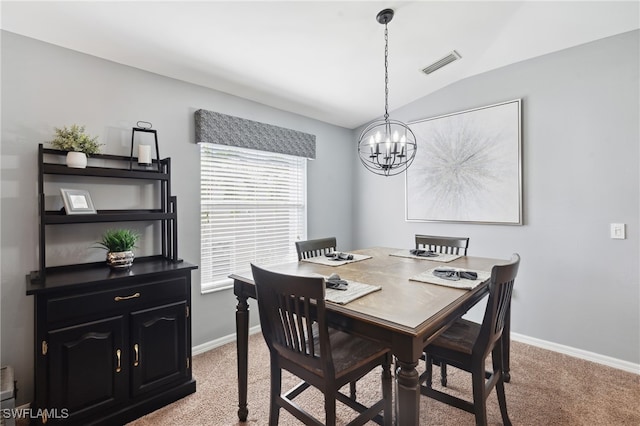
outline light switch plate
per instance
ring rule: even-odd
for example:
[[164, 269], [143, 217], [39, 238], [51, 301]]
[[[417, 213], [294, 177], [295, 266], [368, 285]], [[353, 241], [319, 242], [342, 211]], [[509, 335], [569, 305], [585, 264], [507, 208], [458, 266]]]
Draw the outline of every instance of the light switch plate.
[[610, 228], [611, 238], [614, 239], [624, 239], [626, 238], [625, 225], [624, 223], [611, 223]]

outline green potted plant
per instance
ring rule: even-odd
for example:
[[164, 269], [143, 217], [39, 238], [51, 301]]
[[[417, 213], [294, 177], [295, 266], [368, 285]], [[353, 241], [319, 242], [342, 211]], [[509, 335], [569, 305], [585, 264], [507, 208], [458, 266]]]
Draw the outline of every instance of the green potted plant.
[[101, 241], [96, 242], [100, 248], [107, 250], [107, 264], [113, 269], [127, 269], [131, 267], [134, 259], [134, 254], [132, 250], [136, 245], [140, 238], [140, 234], [134, 231], [127, 229], [116, 229], [114, 230], [108, 230], [103, 233]]
[[60, 150], [67, 151], [67, 166], [74, 168], [85, 168], [87, 163], [87, 156], [93, 154], [99, 154], [101, 144], [97, 143], [98, 137], [92, 137], [85, 132], [85, 126], [81, 126], [74, 124], [69, 127], [65, 126], [62, 128], [54, 128], [56, 135], [54, 139], [49, 142], [53, 147]]

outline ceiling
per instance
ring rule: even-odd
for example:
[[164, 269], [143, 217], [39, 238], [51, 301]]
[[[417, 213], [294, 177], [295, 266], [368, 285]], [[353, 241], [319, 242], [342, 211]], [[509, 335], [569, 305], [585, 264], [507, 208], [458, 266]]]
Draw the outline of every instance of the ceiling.
[[[191, 2], [119, 1], [115, 2], [1, 1], [1, 27], [5, 30], [134, 67], [218, 90], [347, 128], [355, 128], [382, 115], [384, 111], [384, 27], [375, 20], [378, 12], [386, 8], [395, 9], [395, 17], [389, 24], [389, 107], [391, 111], [459, 80], [519, 61], [639, 28], [639, 1], [616, 2], [536, 1], [448, 1], [284, 1], [207, 1]], [[427, 76], [420, 70], [446, 55], [455, 49], [463, 58]]]

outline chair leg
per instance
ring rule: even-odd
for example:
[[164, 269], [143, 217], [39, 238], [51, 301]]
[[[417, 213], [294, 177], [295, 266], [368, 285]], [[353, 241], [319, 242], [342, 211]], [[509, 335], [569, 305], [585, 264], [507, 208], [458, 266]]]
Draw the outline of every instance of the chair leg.
[[[438, 360], [434, 362], [433, 358], [431, 356], [431, 363], [428, 362], [426, 354], [425, 355], [425, 366], [427, 370], [431, 368], [432, 370], [432, 364], [435, 363], [435, 364], [440, 366], [441, 376], [441, 384], [444, 388], [445, 387], [447, 386], [447, 369], [446, 364], [443, 360]], [[432, 383], [431, 379], [426, 386], [431, 387]]]
[[502, 418], [504, 426], [511, 426], [511, 422], [508, 416], [506, 404], [506, 398], [505, 393], [504, 382], [502, 378], [496, 383], [496, 390], [500, 408]]
[[277, 426], [279, 421], [279, 417], [280, 407], [277, 401], [277, 397], [281, 396], [281, 370], [279, 366], [276, 362], [272, 361], [271, 364], [271, 383], [270, 398], [269, 421], [269, 426]]
[[507, 411], [505, 390], [504, 383], [504, 379], [502, 375], [503, 362], [501, 342], [498, 342], [492, 354], [493, 368], [494, 372], [500, 372], [501, 375], [499, 379], [496, 384], [496, 391], [500, 409], [503, 422], [504, 426], [511, 426], [511, 424]]
[[448, 386], [447, 385], [447, 365], [444, 361], [440, 361], [441, 379], [441, 385], [444, 387]]
[[382, 373], [381, 377], [382, 383], [382, 391], [383, 399], [385, 400], [384, 405], [384, 426], [392, 426], [392, 385], [391, 362], [391, 355], [387, 353], [385, 362], [382, 366]]
[[427, 354], [426, 355], [425, 359], [426, 375], [426, 387], [431, 389], [432, 385], [432, 377], [433, 363], [433, 359], [431, 355]]
[[354, 381], [352, 382], [350, 382], [350, 398], [354, 400], [355, 402], [356, 398], [356, 382]]
[[487, 426], [486, 400], [485, 395], [486, 390], [485, 385], [485, 374], [484, 363], [480, 363], [479, 365], [475, 365], [472, 369], [472, 377], [473, 399], [474, 412], [477, 426]]
[[326, 423], [325, 421], [326, 426], [336, 426], [336, 396], [335, 391], [327, 391], [325, 394], [325, 405]]

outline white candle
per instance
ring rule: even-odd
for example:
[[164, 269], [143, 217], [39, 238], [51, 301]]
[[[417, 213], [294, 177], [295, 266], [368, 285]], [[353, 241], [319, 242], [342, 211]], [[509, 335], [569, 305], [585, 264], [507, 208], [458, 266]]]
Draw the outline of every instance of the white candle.
[[139, 145], [138, 156], [138, 163], [141, 164], [148, 165], [152, 164], [151, 157], [151, 146], [147, 145]]

